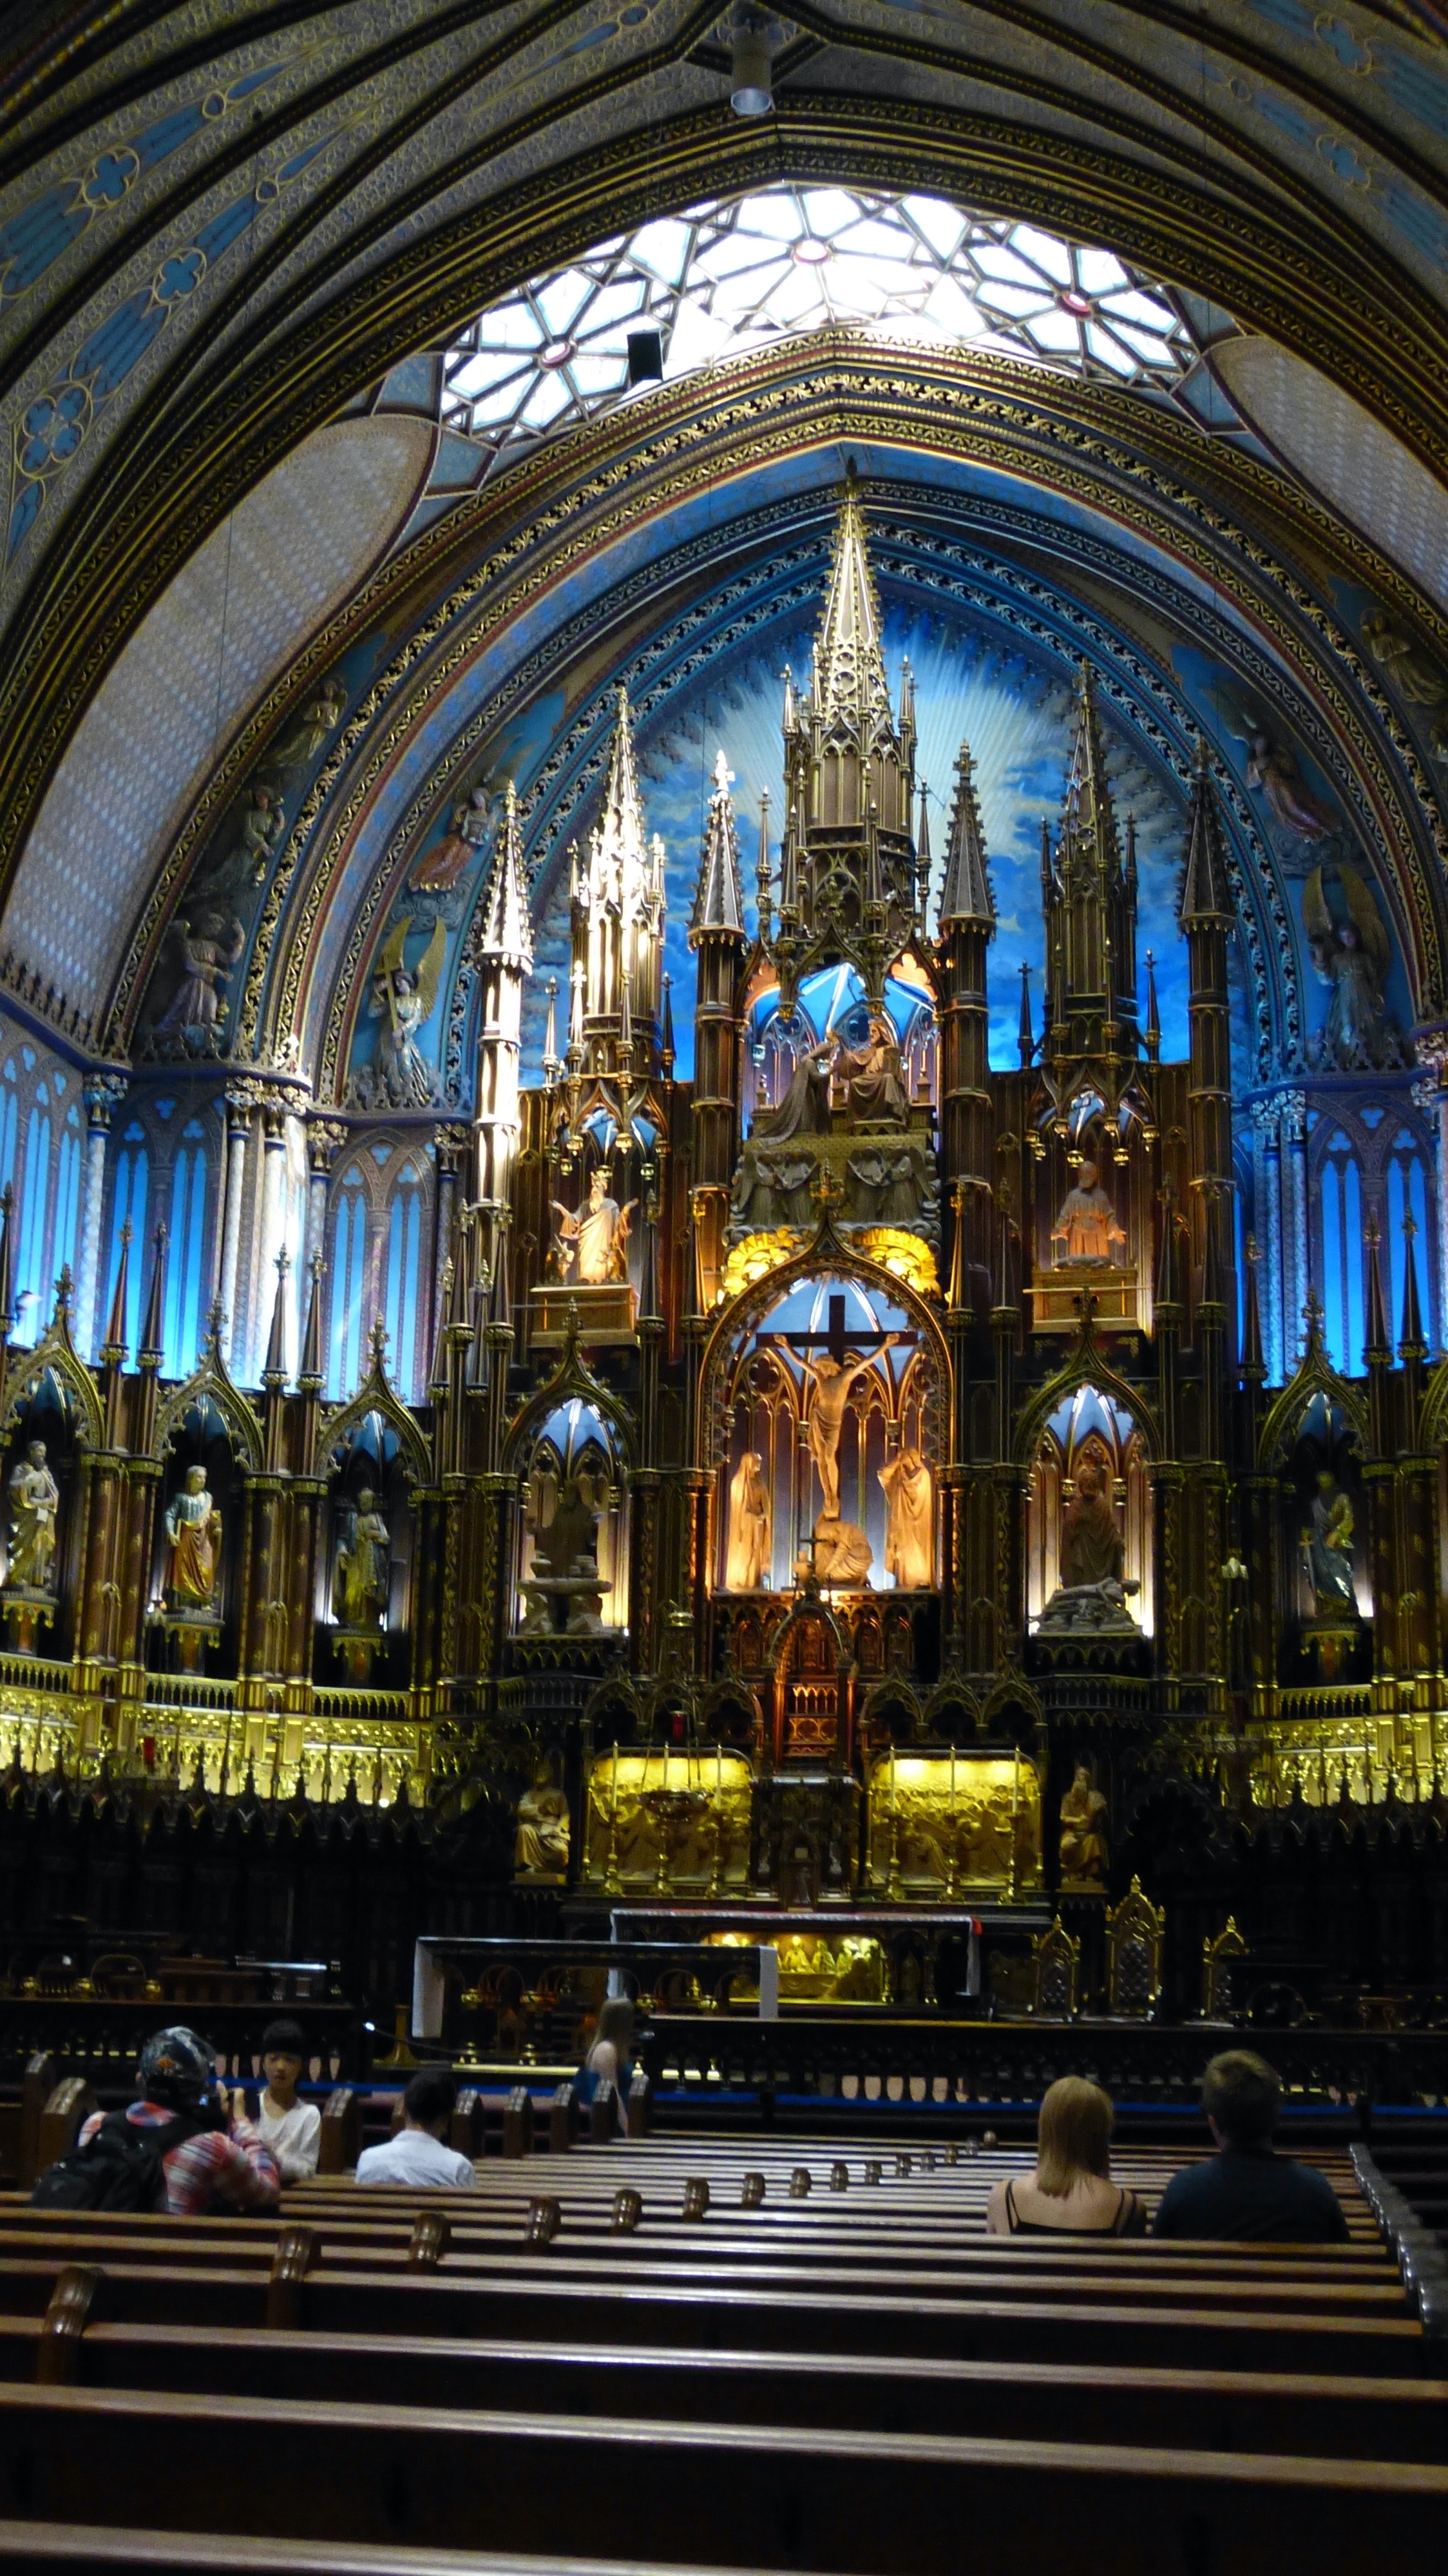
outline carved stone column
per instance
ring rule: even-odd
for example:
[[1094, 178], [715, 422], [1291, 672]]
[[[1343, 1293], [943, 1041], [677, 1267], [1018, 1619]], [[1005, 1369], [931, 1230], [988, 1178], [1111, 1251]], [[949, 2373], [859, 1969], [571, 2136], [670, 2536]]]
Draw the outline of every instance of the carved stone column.
[[96, 1334], [96, 1299], [101, 1266], [101, 1232], [104, 1208], [107, 1139], [113, 1112], [126, 1095], [129, 1086], [122, 1075], [98, 1075], [85, 1082], [83, 1096], [87, 1119], [86, 1160], [79, 1249], [74, 1335], [82, 1357], [91, 1358]]
[[223, 1311], [221, 1347], [224, 1354], [235, 1357], [240, 1348], [237, 1326], [237, 1302], [240, 1273], [240, 1249], [246, 1199], [247, 1164], [250, 1158], [254, 1098], [249, 1088], [239, 1087], [226, 1093], [226, 1165], [218, 1288]]

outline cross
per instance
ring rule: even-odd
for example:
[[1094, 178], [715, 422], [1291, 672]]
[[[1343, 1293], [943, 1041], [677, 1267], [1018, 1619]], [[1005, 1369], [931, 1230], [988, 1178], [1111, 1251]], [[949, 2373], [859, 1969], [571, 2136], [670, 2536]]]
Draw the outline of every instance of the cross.
[[771, 1337], [785, 1342], [804, 1356], [814, 1347], [822, 1348], [838, 1366], [843, 1366], [850, 1351], [860, 1355], [883, 1348], [892, 1342], [915, 1341], [916, 1335], [875, 1331], [846, 1331], [846, 1301], [843, 1294], [831, 1295], [828, 1301], [828, 1324], [824, 1331], [797, 1332]]

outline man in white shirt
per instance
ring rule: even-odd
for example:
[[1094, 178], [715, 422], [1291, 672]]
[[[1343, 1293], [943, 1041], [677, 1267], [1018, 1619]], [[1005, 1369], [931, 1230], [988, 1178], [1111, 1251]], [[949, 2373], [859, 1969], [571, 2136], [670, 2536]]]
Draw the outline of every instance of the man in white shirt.
[[284, 2019], [270, 2023], [262, 2036], [262, 2061], [266, 2084], [260, 2098], [256, 2130], [275, 2158], [283, 2185], [309, 2180], [316, 2172], [319, 2158], [321, 2119], [317, 2105], [298, 2100], [297, 2089], [303, 2071], [305, 2043], [300, 2026], [294, 2020]]
[[412, 2076], [403, 2097], [403, 2121], [398, 2133], [385, 2144], [369, 2148], [359, 2157], [355, 2178], [358, 2184], [395, 2184], [453, 2189], [476, 2187], [477, 2177], [472, 2162], [443, 2143], [456, 2102], [457, 2088], [447, 2069], [427, 2066]]

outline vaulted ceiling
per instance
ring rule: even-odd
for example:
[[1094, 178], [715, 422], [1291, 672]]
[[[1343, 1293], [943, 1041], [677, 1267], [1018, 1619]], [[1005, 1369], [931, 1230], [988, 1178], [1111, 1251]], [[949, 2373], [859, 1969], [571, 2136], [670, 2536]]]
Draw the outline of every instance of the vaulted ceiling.
[[[828, 529], [829, 489], [847, 451], [860, 458], [901, 616], [931, 600], [1051, 670], [1084, 650], [1109, 677], [1123, 737], [1169, 798], [1197, 724], [1215, 737], [1242, 875], [1246, 989], [1285, 1064], [1301, 1039], [1293, 848], [1249, 787], [1241, 727], [1254, 711], [1373, 861], [1402, 962], [1404, 1020], [1443, 1016], [1448, 428], [1448, 26], [1429, 0], [1324, 8], [1315, 0], [825, 1], [785, 13], [772, 116], [734, 116], [718, 3], [364, 0], [337, 7], [114, 0], [9, 13], [0, 41], [0, 388], [7, 466], [0, 568], [0, 943], [116, 1052], [136, 1043], [153, 966], [187, 878], [328, 672], [345, 675], [346, 721], [287, 799], [287, 843], [249, 929], [238, 1033], [258, 1056], [299, 1055], [324, 1098], [340, 1092], [366, 957], [400, 902], [416, 850], [524, 702], [558, 717], [547, 755], [535, 720], [526, 785], [543, 914], [563, 837], [584, 810], [610, 681], [658, 677], [657, 736], [684, 719], [688, 655], [786, 634]], [[384, 398], [414, 354], [452, 343], [482, 307], [646, 218], [779, 181], [915, 190], [1095, 243], [1177, 292], [1222, 400], [1216, 431], [1108, 384], [1069, 382], [999, 353], [797, 338], [656, 391], [542, 445], [468, 498], [438, 480], [447, 434], [426, 402]]]

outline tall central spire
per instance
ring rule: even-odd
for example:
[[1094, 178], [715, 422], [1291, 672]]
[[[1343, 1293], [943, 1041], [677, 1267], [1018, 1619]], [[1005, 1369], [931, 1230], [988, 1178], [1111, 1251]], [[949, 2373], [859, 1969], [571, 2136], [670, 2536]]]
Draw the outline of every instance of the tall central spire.
[[581, 982], [581, 1038], [593, 1051], [592, 1069], [603, 1069], [617, 1048], [631, 1049], [635, 1035], [643, 1035], [652, 1056], [658, 1051], [664, 855], [660, 840], [646, 841], [627, 692], [620, 684], [602, 816], [589, 841], [586, 858], [575, 857], [573, 879], [573, 942], [575, 987]]
[[785, 1009], [791, 1009], [799, 975], [818, 963], [853, 962], [878, 1009], [891, 962], [924, 931], [912, 833], [916, 728], [911, 677], [904, 674], [898, 718], [892, 714], [884, 659], [882, 619], [868, 557], [865, 526], [852, 465], [847, 468], [810, 686], [801, 699], [786, 672], [784, 715], [785, 810], [778, 917], [770, 943]]
[[1136, 871], [1132, 828], [1123, 865], [1091, 670], [1083, 663], [1078, 681], [1075, 731], [1054, 857], [1043, 832], [1042, 883], [1047, 945], [1046, 1054], [1056, 1063], [1136, 1058]]
[[879, 721], [889, 727], [891, 714], [883, 650], [882, 619], [869, 561], [853, 461], [847, 465], [844, 495], [835, 535], [827, 599], [815, 649], [813, 680], [814, 704], [825, 727], [841, 723], [864, 735]]

